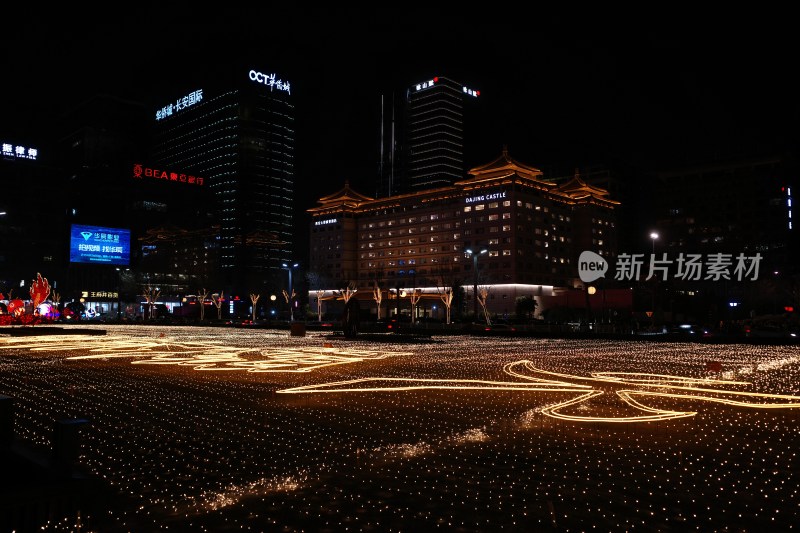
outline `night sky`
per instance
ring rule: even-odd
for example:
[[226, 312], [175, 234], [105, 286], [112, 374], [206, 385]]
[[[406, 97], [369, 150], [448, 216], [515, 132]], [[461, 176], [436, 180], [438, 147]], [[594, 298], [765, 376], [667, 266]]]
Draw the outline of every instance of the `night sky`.
[[481, 91], [481, 97], [472, 105], [473, 135], [466, 142], [468, 167], [489, 163], [507, 146], [513, 158], [544, 170], [600, 163], [648, 168], [729, 154], [795, 149], [798, 114], [792, 19], [788, 13], [680, 11], [674, 4], [649, 6], [646, 11], [572, 10], [555, 11], [488, 3], [479, 11], [464, 3], [410, 10], [410, 3], [367, 9], [333, 6], [321, 8], [276, 6], [258, 7], [234, 1], [224, 3], [225, 13], [210, 12], [199, 4], [114, 4], [114, 14], [47, 11], [38, 7], [3, 7], [3, 106], [2, 139], [35, 144], [59, 110], [102, 92], [157, 106], [185, 93], [187, 78], [233, 61], [244, 61], [263, 71], [275, 71], [291, 82], [297, 111], [297, 150], [298, 210], [314, 206], [318, 197], [335, 191], [347, 180], [359, 191], [373, 196], [377, 169], [380, 96], [440, 74]]

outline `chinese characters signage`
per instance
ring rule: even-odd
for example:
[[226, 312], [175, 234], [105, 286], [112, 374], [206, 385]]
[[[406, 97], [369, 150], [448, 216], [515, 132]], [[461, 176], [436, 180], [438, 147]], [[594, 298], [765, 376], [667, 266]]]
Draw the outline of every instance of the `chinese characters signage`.
[[128, 265], [130, 256], [130, 231], [125, 229], [80, 225], [72, 225], [70, 233], [70, 263], [79, 263], [108, 264], [117, 265]]
[[21, 159], [36, 160], [38, 157], [38, 149], [34, 148], [17, 145], [10, 143], [2, 142], [2, 153], [3, 157], [10, 158]]
[[313, 223], [317, 226], [332, 224], [333, 224], [337, 223], [337, 219], [333, 218], [335, 219], [328, 219], [318, 220]]
[[150, 178], [193, 185], [203, 186], [204, 182], [203, 177], [198, 177], [191, 175], [146, 167], [138, 163], [133, 165], [133, 176], [135, 179]]
[[119, 295], [118, 291], [82, 291], [81, 296], [82, 298], [103, 299], [118, 299]]
[[[717, 281], [724, 280], [757, 280], [762, 257], [758, 252], [753, 256], [746, 256], [741, 253], [736, 255], [724, 253], [694, 254], [688, 253], [680, 253], [674, 260], [669, 258], [665, 252], [659, 259], [656, 255], [650, 255], [645, 281], [655, 276], [662, 280], [675, 279], [692, 281], [703, 280]], [[620, 280], [638, 280], [641, 275], [645, 254], [623, 254], [619, 255], [617, 259], [615, 279]]]
[[438, 82], [438, 77], [434, 77], [434, 78], [428, 81], [416, 84], [415, 87], [416, 91], [429, 88], [430, 87], [434, 86], [435, 83]]
[[[655, 277], [660, 280], [711, 281], [733, 280], [738, 281], [754, 281], [758, 279], [762, 257], [759, 252], [751, 256], [743, 254], [719, 253], [697, 254], [682, 252], [672, 259], [665, 252], [659, 256], [652, 254], [645, 260], [646, 254], [635, 254], [621, 253], [617, 257], [614, 279], [621, 281], [649, 280]], [[590, 283], [604, 276], [609, 269], [608, 263], [604, 257], [590, 251], [585, 251], [580, 254], [578, 262], [579, 276], [583, 282]]]
[[468, 87], [464, 86], [462, 88], [464, 94], [471, 95], [469, 96], [477, 97], [480, 95], [480, 91], [467, 88]]
[[175, 103], [171, 103], [156, 111], [156, 120], [162, 120], [181, 110], [200, 102], [203, 98], [202, 90], [197, 90], [189, 94], [177, 99]]
[[289, 81], [284, 81], [280, 79], [276, 79], [276, 75], [274, 73], [270, 74], [266, 74], [253, 70], [249, 70], [249, 79], [258, 83], [268, 86], [272, 90], [279, 89], [277, 90], [288, 92], [286, 93], [291, 94], [290, 89], [291, 89]]

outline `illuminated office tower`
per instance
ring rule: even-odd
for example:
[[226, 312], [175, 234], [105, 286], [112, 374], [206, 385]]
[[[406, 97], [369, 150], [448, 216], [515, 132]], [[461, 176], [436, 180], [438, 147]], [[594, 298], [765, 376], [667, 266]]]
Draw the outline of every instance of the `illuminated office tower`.
[[430, 189], [435, 187], [452, 185], [456, 181], [463, 179], [466, 172], [464, 158], [464, 100], [479, 97], [479, 92], [469, 88], [458, 82], [439, 76], [415, 84], [408, 89], [406, 94], [405, 169], [405, 192]]
[[376, 198], [383, 198], [393, 195], [413, 192], [452, 184], [466, 176], [464, 144], [468, 122], [465, 118], [465, 102], [479, 97], [480, 93], [448, 78], [436, 76], [415, 84], [408, 88], [399, 96], [393, 93], [381, 95], [380, 104], [380, 151]]
[[227, 297], [265, 290], [279, 291], [285, 272], [280, 265], [292, 259], [293, 231], [295, 117], [291, 83], [272, 71], [244, 68], [222, 77], [226, 82], [217, 88], [213, 82], [187, 87], [186, 91], [167, 98], [153, 113], [155, 128], [152, 164], [177, 169], [201, 178], [211, 194], [219, 227], [219, 285], [212, 290], [224, 289]]

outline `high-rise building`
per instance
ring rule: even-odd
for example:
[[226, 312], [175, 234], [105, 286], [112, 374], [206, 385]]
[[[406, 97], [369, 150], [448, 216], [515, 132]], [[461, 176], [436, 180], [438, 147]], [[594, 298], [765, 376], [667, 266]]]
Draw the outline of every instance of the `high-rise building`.
[[293, 231], [295, 117], [291, 83], [272, 71], [244, 68], [220, 78], [223, 82], [188, 87], [186, 91], [168, 98], [153, 114], [154, 128], [153, 165], [178, 169], [202, 178], [213, 199], [219, 227], [219, 289], [232, 296], [279, 287], [281, 276], [285, 276], [282, 264], [292, 259]]
[[61, 230], [66, 214], [60, 203], [61, 196], [59, 187], [62, 176], [53, 164], [54, 159], [51, 148], [44, 144], [29, 144], [12, 136], [3, 137], [0, 158], [0, 178], [9, 186], [0, 201], [0, 288], [1, 300], [9, 298], [10, 292], [15, 297], [27, 298], [30, 282], [40, 271], [59, 291], [65, 281], [66, 249], [63, 245], [64, 234]]
[[438, 76], [415, 84], [408, 88], [402, 98], [383, 95], [381, 102], [381, 147], [379, 177], [376, 193], [377, 198], [450, 185], [464, 178], [466, 173], [464, 152], [465, 122], [465, 100], [477, 98], [481, 93], [449, 78]]
[[[160, 205], [162, 214], [183, 204], [182, 198], [167, 199], [158, 192], [147, 189], [147, 185], [133, 178], [131, 168], [147, 155], [149, 131], [145, 104], [105, 94], [97, 94], [68, 108], [58, 118], [55, 158], [63, 175], [60, 185], [53, 192], [65, 205], [65, 227], [59, 232], [64, 244], [55, 249], [70, 256], [65, 259], [64, 272], [59, 277], [65, 281], [64, 301], [82, 298], [87, 308], [100, 313], [117, 314], [121, 291], [130, 299], [140, 293], [135, 284], [123, 290], [119, 273], [139, 260], [139, 250], [135, 244], [138, 237], [151, 224], [159, 224], [151, 212], [140, 207], [151, 203]], [[124, 259], [112, 261], [107, 257], [94, 259], [72, 257], [72, 227], [119, 229], [129, 233], [131, 247], [126, 249]], [[54, 280], [55, 273], [42, 273]]]

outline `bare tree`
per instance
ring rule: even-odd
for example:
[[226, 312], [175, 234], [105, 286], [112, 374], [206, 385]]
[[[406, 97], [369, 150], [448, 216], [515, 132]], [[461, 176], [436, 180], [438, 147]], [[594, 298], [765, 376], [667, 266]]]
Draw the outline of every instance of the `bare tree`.
[[335, 294], [343, 299], [346, 305], [358, 290], [353, 282], [349, 282], [346, 287], [339, 291], [335, 291]]
[[323, 313], [322, 302], [325, 292], [325, 286], [329, 277], [317, 271], [310, 271], [306, 273], [306, 278], [308, 282], [310, 289], [315, 291], [316, 296], [317, 314], [317, 319], [321, 322]]
[[420, 300], [422, 296], [422, 292], [421, 289], [415, 289], [408, 293], [410, 301], [412, 314], [412, 323], [414, 322], [417, 316], [417, 305]]
[[376, 281], [374, 284], [373, 295], [373, 299], [375, 300], [377, 307], [377, 320], [380, 320], [381, 316], [381, 303], [383, 298], [382, 295], [382, 290]]
[[224, 290], [219, 293], [213, 293], [211, 296], [212, 303], [216, 306], [217, 310], [217, 319], [220, 320], [221, 318], [221, 313], [222, 305], [224, 301]]
[[148, 284], [145, 288], [142, 295], [145, 300], [148, 310], [148, 318], [153, 319], [155, 303], [160, 295], [160, 289], [151, 287], [152, 286]]
[[484, 316], [487, 325], [491, 325], [490, 316], [487, 307], [487, 302], [489, 291], [489, 286], [480, 286], [478, 289], [478, 301], [481, 306]]
[[293, 320], [294, 311], [293, 310], [292, 303], [296, 296], [296, 292], [292, 289], [291, 295], [283, 288], [282, 294], [289, 308], [290, 318]]
[[446, 323], [449, 324], [451, 323], [451, 308], [454, 294], [452, 287], [446, 287], [440, 290], [437, 286], [438, 296], [444, 304], [446, 309]]
[[446, 266], [440, 266], [440, 274], [438, 277], [438, 282], [436, 288], [439, 298], [443, 303], [446, 309], [446, 323], [449, 324], [452, 322], [452, 307], [456, 292], [454, 288], [457, 284], [455, 277], [450, 272], [450, 267], [445, 265]]
[[209, 292], [207, 289], [204, 288], [200, 291], [198, 291], [198, 295], [200, 306], [200, 321], [204, 320], [205, 308], [205, 301], [208, 296]]
[[316, 289], [315, 292], [316, 296], [317, 314], [318, 321], [322, 321], [322, 299], [325, 293], [325, 289]]
[[254, 323], [256, 319], [257, 303], [260, 298], [260, 294], [251, 293], [250, 295], [250, 299], [252, 304], [252, 320]]

